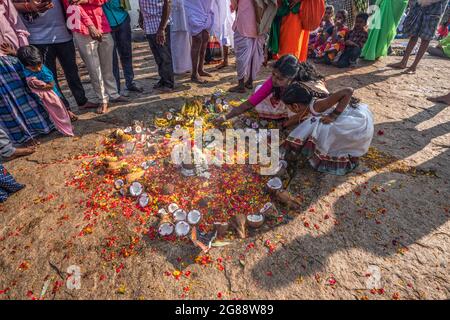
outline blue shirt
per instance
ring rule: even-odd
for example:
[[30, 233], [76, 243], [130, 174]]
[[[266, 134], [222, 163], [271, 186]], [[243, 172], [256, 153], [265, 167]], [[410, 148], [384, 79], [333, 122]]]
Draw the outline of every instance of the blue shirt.
[[32, 71], [25, 67], [24, 70], [24, 74], [26, 78], [30, 77], [34, 77], [41, 81], [42, 81], [48, 84], [52, 82], [54, 83], [53, 90], [58, 96], [62, 98], [62, 95], [58, 89], [52, 72], [44, 65], [42, 65], [42, 67], [41, 71], [37, 72]]
[[64, 14], [64, 9], [61, 0], [52, 0], [53, 8], [39, 15], [30, 22], [26, 19], [22, 19], [30, 34], [28, 39], [30, 44], [44, 45], [45, 44], [55, 44], [64, 43], [72, 40], [72, 36], [66, 26], [66, 22]]
[[107, 17], [107, 19], [111, 27], [113, 28], [118, 26], [124, 22], [128, 16], [128, 12], [125, 10], [123, 8], [120, 0], [109, 0], [108, 2], [103, 5], [103, 10]]

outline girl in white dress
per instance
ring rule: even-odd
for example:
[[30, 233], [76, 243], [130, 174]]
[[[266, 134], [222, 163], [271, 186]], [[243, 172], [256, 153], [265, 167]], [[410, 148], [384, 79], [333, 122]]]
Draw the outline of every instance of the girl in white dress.
[[356, 99], [352, 99], [353, 89], [349, 88], [340, 90], [328, 96], [316, 93], [303, 84], [297, 82], [290, 85], [283, 94], [281, 99], [290, 110], [297, 114], [300, 123], [288, 136], [286, 146], [300, 148], [303, 155], [307, 157], [312, 167], [320, 172], [343, 175], [353, 170], [358, 164], [358, 158], [366, 154], [370, 145], [374, 131], [373, 116], [367, 105], [359, 103]]

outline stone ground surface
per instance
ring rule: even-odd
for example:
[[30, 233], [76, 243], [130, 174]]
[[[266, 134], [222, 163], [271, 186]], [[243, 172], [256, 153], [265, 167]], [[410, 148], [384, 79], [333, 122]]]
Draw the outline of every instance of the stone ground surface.
[[[78, 237], [83, 220], [81, 203], [86, 200], [86, 194], [64, 184], [78, 169], [82, 160], [75, 157], [100, 150], [101, 138], [115, 128], [132, 124], [133, 120], [150, 118], [155, 112], [181, 106], [183, 95], [208, 95], [218, 88], [227, 89], [235, 82], [234, 64], [215, 76], [209, 84], [200, 86], [189, 83], [189, 75], [177, 77], [177, 92], [165, 95], [152, 94], [150, 88], [157, 79], [157, 69], [145, 43], [136, 44], [135, 59], [137, 78], [145, 88], [145, 94], [133, 95], [130, 103], [112, 108], [107, 115], [97, 115], [91, 112], [82, 113], [75, 126], [76, 138], [65, 138], [55, 133], [43, 138], [36, 154], [4, 164], [6, 168], [27, 187], [0, 206], [0, 299], [27, 299], [39, 297], [43, 290], [45, 299], [366, 299], [450, 299], [450, 187], [450, 108], [428, 102], [425, 97], [446, 93], [449, 89], [450, 61], [426, 56], [415, 75], [404, 75], [399, 71], [386, 68], [386, 64], [397, 61], [399, 57], [390, 57], [371, 64], [365, 63], [358, 68], [349, 70], [319, 67], [327, 77], [327, 86], [332, 90], [347, 86], [355, 88], [355, 95], [371, 106], [376, 122], [372, 149], [360, 167], [351, 174], [344, 177], [319, 174], [304, 166], [291, 184], [293, 192], [301, 192], [305, 199], [302, 210], [289, 223], [211, 251], [212, 262], [202, 266], [191, 261], [198, 252], [190, 246], [177, 246], [159, 241], [140, 243], [133, 255], [107, 263], [101, 257], [103, 230], [96, 230], [85, 237]], [[71, 290], [66, 287], [67, 270], [70, 265], [78, 265], [82, 273], [80, 290]], [[381, 278], [373, 291], [367, 282], [377, 278], [377, 269]], [[269, 239], [276, 247], [270, 255], [264, 243]], [[259, 83], [269, 75], [271, 69], [265, 68], [259, 78]], [[83, 81], [89, 89], [86, 70], [82, 68]], [[234, 95], [243, 99], [247, 95]], [[176, 270], [182, 270], [178, 278]]]

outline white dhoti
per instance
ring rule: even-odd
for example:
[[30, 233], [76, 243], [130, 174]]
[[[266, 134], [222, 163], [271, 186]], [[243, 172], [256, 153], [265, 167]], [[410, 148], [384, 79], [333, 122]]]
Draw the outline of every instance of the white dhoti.
[[343, 113], [334, 121], [329, 124], [325, 124], [319, 121], [323, 115], [329, 114], [332, 110], [322, 113], [313, 114], [303, 122], [289, 134], [288, 141], [294, 144], [302, 147], [302, 153], [307, 156], [312, 167], [319, 171], [339, 175], [343, 175], [354, 169], [358, 164], [357, 159], [367, 153], [373, 137], [374, 129], [373, 116], [367, 105], [363, 104], [359, 104], [356, 108], [347, 106]]
[[189, 31], [192, 36], [196, 36], [197, 35], [204, 30], [210, 31], [212, 27], [214, 20], [214, 15], [212, 11], [212, 0], [184, 0], [184, 6], [188, 25]]
[[230, 0], [214, 0], [212, 5], [212, 9], [214, 16], [214, 21], [213, 25], [211, 29], [211, 35], [215, 36], [221, 43], [222, 46], [233, 46], [233, 31], [232, 27], [235, 19], [235, 14], [231, 12], [230, 6], [231, 2]]
[[250, 78], [250, 77], [254, 80], [259, 72], [264, 61], [264, 36], [259, 36], [256, 38], [245, 37], [241, 35], [238, 31], [235, 31], [234, 36], [234, 40], [237, 70], [238, 80], [246, 80]]
[[184, 6], [184, 0], [173, 0], [171, 16], [172, 24], [170, 29], [171, 31], [171, 45], [173, 69], [175, 74], [183, 74], [192, 70], [191, 51], [191, 37], [188, 28]]

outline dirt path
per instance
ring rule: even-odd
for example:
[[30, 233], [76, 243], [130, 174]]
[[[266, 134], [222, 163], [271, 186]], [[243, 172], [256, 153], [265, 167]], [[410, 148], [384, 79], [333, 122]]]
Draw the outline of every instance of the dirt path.
[[[114, 128], [129, 125], [138, 119], [148, 120], [157, 112], [180, 107], [184, 95], [207, 95], [219, 88], [226, 89], [233, 84], [235, 72], [232, 66], [217, 74], [207, 86], [190, 85], [188, 75], [178, 78], [179, 92], [162, 96], [150, 93], [150, 88], [157, 78], [155, 66], [145, 43], [136, 46], [136, 73], [146, 90], [145, 94], [132, 96], [130, 104], [114, 108], [106, 115], [82, 114], [75, 126], [77, 138], [64, 138], [56, 133], [42, 139], [42, 144], [34, 155], [4, 164], [27, 187], [0, 206], [0, 299], [26, 299], [39, 298], [43, 290], [45, 299], [200, 299], [424, 299], [450, 299], [450, 186], [450, 108], [427, 102], [426, 96], [442, 94], [449, 90], [450, 61], [425, 57], [416, 75], [403, 75], [398, 71], [385, 68], [386, 64], [400, 59], [394, 56], [350, 71], [320, 67], [327, 76], [327, 85], [331, 90], [346, 86], [355, 87], [357, 96], [370, 105], [376, 119], [376, 129], [371, 151], [359, 168], [349, 176], [339, 177], [315, 173], [305, 165], [293, 183], [292, 189], [305, 197], [303, 209], [288, 223], [224, 247], [212, 250], [210, 259], [193, 261], [198, 253], [191, 245], [180, 245], [149, 239], [133, 239], [134, 232], [119, 218], [110, 218], [120, 239], [130, 245], [132, 255], [117, 251], [114, 259], [105, 259], [105, 253], [113, 253], [114, 245], [109, 246], [103, 242], [108, 232], [107, 227], [79, 234], [83, 231], [87, 196], [83, 191], [65, 185], [91, 154], [101, 150], [102, 137]], [[65, 285], [69, 266], [78, 266], [81, 271], [81, 290], [71, 290]], [[369, 290], [366, 282], [375, 281], [379, 272], [380, 278], [376, 290]], [[258, 81], [265, 79], [271, 70], [265, 69]], [[267, 239], [273, 244], [274, 251], [268, 250]]]

